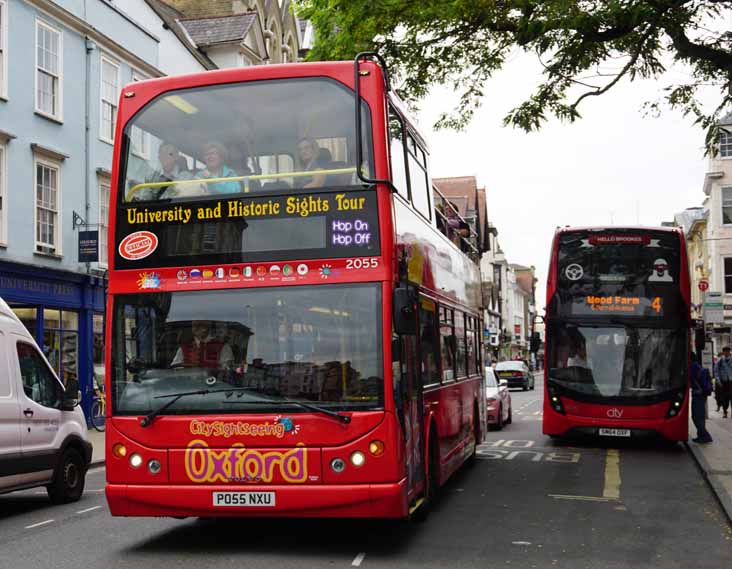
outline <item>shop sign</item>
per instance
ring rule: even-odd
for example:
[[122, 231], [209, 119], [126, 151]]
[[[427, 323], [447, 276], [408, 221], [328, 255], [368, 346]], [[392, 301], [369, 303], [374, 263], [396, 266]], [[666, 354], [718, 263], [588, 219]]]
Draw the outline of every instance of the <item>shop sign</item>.
[[78, 246], [78, 260], [80, 263], [93, 262], [98, 262], [99, 234], [98, 230], [87, 230], [85, 231], [79, 231]]

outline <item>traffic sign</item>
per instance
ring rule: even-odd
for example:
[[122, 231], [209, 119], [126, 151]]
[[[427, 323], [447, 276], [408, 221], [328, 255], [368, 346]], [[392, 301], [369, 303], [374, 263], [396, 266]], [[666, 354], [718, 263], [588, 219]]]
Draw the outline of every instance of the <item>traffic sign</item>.
[[703, 279], [699, 281], [698, 286], [699, 290], [703, 292], [704, 291], [708, 290], [709, 286], [709, 281]]

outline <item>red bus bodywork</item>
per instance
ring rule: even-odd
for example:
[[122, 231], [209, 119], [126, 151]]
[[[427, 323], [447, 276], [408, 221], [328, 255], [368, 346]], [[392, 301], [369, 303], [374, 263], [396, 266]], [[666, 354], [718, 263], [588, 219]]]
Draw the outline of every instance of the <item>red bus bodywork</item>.
[[[577, 434], [597, 436], [600, 429], [627, 430], [633, 436], [651, 434], [656, 434], [669, 441], [686, 441], [688, 437], [689, 402], [688, 375], [691, 354], [688, 338], [683, 347], [683, 359], [686, 363], [685, 385], [677, 391], [676, 396], [669, 396], [660, 401], [646, 404], [620, 404], [609, 401], [582, 401], [569, 395], [550, 393], [551, 344], [556, 341], [553, 334], [553, 324], [557, 317], [553, 310], [555, 296], [561, 286], [558, 265], [560, 236], [577, 232], [597, 232], [608, 231], [625, 235], [641, 235], [650, 231], [665, 232], [678, 238], [679, 277], [677, 285], [681, 300], [680, 317], [686, 328], [690, 329], [690, 284], [686, 246], [683, 232], [676, 228], [594, 228], [566, 228], [558, 229], [553, 239], [547, 285], [546, 342], [544, 373], [544, 395], [542, 429], [544, 434], [556, 437]], [[602, 320], [595, 320], [594, 324], [601, 324]], [[607, 322], [615, 317], [609, 316]]]
[[[374, 261], [345, 269], [351, 258], [307, 259], [311, 270], [294, 284], [268, 276], [257, 283], [223, 282], [212, 285], [176, 282], [177, 267], [155, 268], [159, 292], [184, 290], [319, 285], [325, 282], [315, 267], [329, 265], [328, 285], [373, 282], [381, 284], [384, 394], [384, 411], [345, 412], [352, 420], [346, 425], [317, 413], [293, 412], [297, 435], [284, 437], [277, 427], [279, 417], [272, 413], [252, 413], [158, 416], [150, 427], [140, 426], [140, 417], [116, 415], [110, 404], [106, 425], [106, 493], [111, 513], [116, 516], [231, 516], [404, 518], [428, 496], [427, 479], [442, 484], [475, 450], [484, 430], [480, 414], [484, 397], [481, 373], [425, 386], [417, 400], [423, 405], [411, 425], [405, 424], [395, 404], [392, 369], [392, 293], [399, 280], [397, 254], [410, 249], [410, 281], [419, 288], [421, 297], [472, 316], [480, 322], [478, 267], [436, 229], [434, 220], [427, 222], [385, 184], [376, 185], [381, 253]], [[115, 227], [121, 176], [121, 139], [124, 127], [148, 102], [166, 91], [263, 80], [326, 77], [354, 90], [354, 63], [345, 62], [250, 67], [151, 80], [126, 86], [121, 93], [112, 178], [109, 253], [109, 293], [107, 311], [112, 315], [115, 294], [147, 294], [140, 290], [140, 271], [114, 269]], [[386, 118], [388, 96], [381, 67], [370, 62], [361, 64], [360, 95], [371, 111], [375, 178], [390, 179], [390, 162]], [[213, 508], [212, 492], [235, 492], [274, 491], [277, 505]], [[260, 463], [260, 483], [235, 481], [231, 475], [235, 467], [256, 470]], [[112, 394], [111, 363], [112, 316], [107, 321], [107, 393]], [[421, 454], [421, 476], [409, 478], [407, 468]], [[348, 459], [358, 450], [367, 458], [361, 467], [353, 467]], [[346, 462], [346, 469], [338, 474], [330, 466], [335, 458]], [[145, 466], [153, 459], [160, 463], [160, 473], [152, 475]], [[264, 267], [267, 276], [278, 258], [253, 264]], [[134, 454], [142, 456], [142, 465], [134, 468], [128, 458]], [[383, 453], [372, 453], [374, 441], [383, 443]], [[415, 280], [413, 266], [418, 262], [421, 273]], [[419, 449], [410, 449], [408, 441], [419, 441]], [[219, 266], [202, 264], [198, 268], [214, 270]], [[124, 445], [124, 457], [114, 451]], [[437, 453], [434, 465], [427, 459]]]

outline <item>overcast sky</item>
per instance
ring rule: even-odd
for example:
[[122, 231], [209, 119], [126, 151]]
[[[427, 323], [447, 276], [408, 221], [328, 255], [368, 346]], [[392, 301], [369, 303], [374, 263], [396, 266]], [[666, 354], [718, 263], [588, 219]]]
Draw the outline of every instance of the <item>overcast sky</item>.
[[672, 80], [688, 80], [688, 74], [672, 69], [662, 81], [642, 81], [620, 84], [604, 95], [585, 99], [580, 108], [583, 118], [570, 125], [552, 119], [540, 132], [529, 134], [501, 125], [502, 117], [531, 91], [539, 77], [540, 70], [535, 58], [522, 54], [515, 57], [489, 85], [483, 105], [465, 131], [433, 131], [432, 126], [441, 111], [454, 106], [457, 98], [450, 88], [435, 89], [422, 105], [418, 118], [430, 146], [432, 177], [476, 175], [479, 186], [486, 187], [488, 218], [498, 229], [498, 239], [509, 262], [536, 266], [538, 279], [537, 308], [543, 312], [550, 243], [556, 226], [569, 225], [659, 225], [687, 207], [701, 205], [704, 196], [702, 189], [707, 160], [703, 155], [704, 132], [679, 112], [665, 111], [660, 118], [643, 117], [642, 102], [660, 98], [662, 88]]

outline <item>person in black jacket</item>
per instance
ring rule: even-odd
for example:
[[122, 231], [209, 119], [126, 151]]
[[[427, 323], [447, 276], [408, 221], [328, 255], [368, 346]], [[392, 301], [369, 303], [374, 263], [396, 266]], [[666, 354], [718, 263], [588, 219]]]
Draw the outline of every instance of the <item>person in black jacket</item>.
[[697, 430], [697, 437], [691, 440], [700, 444], [710, 443], [713, 439], [705, 427], [706, 413], [706, 399], [712, 393], [711, 380], [709, 371], [701, 366], [696, 355], [693, 355], [690, 372], [691, 386], [691, 406], [692, 420]]

